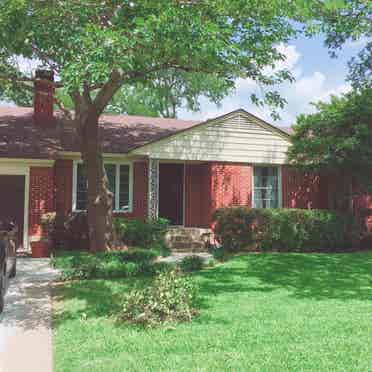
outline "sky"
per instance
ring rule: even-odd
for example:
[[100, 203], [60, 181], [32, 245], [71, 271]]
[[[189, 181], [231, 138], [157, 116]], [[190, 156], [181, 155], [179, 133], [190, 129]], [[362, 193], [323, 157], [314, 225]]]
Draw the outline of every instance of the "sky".
[[290, 126], [295, 123], [297, 115], [311, 113], [316, 109], [310, 104], [319, 100], [328, 101], [331, 95], [338, 95], [350, 91], [350, 85], [346, 80], [348, 70], [347, 63], [352, 56], [356, 56], [367, 40], [360, 40], [356, 42], [348, 42], [338, 54], [338, 58], [331, 58], [322, 40], [322, 37], [310, 39], [300, 38], [292, 41], [287, 45], [281, 45], [280, 50], [286, 57], [285, 61], [281, 63], [280, 67], [289, 69], [296, 80], [294, 83], [286, 83], [275, 87], [287, 101], [287, 105], [280, 112], [281, 119], [274, 122], [270, 115], [269, 107], [259, 108], [250, 102], [250, 95], [257, 90], [257, 86], [252, 80], [237, 80], [235, 92], [224, 99], [219, 107], [205, 99], [201, 99], [201, 112], [194, 113], [183, 109], [178, 113], [179, 118], [188, 119], [204, 120], [224, 114], [239, 108], [242, 108], [271, 123], [281, 126]]

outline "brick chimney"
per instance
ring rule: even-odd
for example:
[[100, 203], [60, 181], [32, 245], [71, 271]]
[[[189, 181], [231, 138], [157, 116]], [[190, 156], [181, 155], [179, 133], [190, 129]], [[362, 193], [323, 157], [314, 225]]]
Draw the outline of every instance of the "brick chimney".
[[45, 70], [37, 70], [35, 76], [36, 80], [34, 86], [34, 121], [36, 125], [46, 127], [55, 126], [55, 119], [53, 113], [54, 93], [55, 89], [52, 84], [48, 84], [45, 80], [54, 81], [54, 75], [53, 71]]

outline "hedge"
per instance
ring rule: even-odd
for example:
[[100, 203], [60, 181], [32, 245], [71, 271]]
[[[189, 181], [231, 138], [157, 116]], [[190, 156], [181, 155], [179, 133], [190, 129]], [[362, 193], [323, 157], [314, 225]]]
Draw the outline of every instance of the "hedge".
[[213, 216], [215, 238], [226, 250], [234, 252], [249, 249], [263, 251], [307, 252], [312, 251], [336, 251], [351, 248], [353, 242], [359, 235], [359, 228], [354, 219], [348, 216], [342, 216], [332, 212], [324, 210], [280, 209], [252, 209], [238, 207], [240, 208], [225, 208], [217, 210]]

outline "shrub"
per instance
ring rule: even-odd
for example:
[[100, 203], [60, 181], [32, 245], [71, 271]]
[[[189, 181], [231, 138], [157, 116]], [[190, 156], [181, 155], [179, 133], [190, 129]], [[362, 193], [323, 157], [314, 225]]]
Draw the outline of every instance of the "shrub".
[[352, 242], [359, 234], [359, 230], [353, 218], [347, 216], [343, 216], [324, 210], [278, 209], [225, 208], [217, 211], [214, 216], [215, 222], [215, 236], [217, 240], [227, 251], [237, 251], [247, 249], [288, 251], [319, 251], [323, 250], [334, 251], [352, 247]]
[[129, 251], [123, 251], [105, 252], [92, 254], [81, 252], [73, 254], [58, 254], [52, 260], [52, 265], [60, 270], [62, 280], [83, 279], [113, 278], [124, 277], [129, 277], [141, 275], [154, 275], [157, 271], [154, 261], [157, 256], [156, 253], [149, 250], [137, 249]]
[[204, 265], [204, 261], [201, 257], [196, 255], [191, 255], [193, 256], [187, 256], [182, 259], [179, 265], [182, 270], [182, 271], [187, 272], [198, 271], [202, 269]]
[[68, 250], [89, 250], [89, 237], [88, 228], [87, 213], [83, 211], [84, 212], [74, 212], [69, 215], [66, 219], [63, 224], [63, 231], [60, 232], [60, 239], [62, 240], [62, 244], [63, 249]]
[[48, 213], [44, 213], [41, 217], [41, 224], [43, 232], [43, 235], [47, 236], [51, 240], [56, 227], [56, 213], [54, 212], [50, 212]]
[[224, 208], [216, 211], [212, 219], [216, 222], [214, 229], [215, 239], [222, 244], [227, 249], [230, 251], [238, 251], [253, 243], [253, 230], [249, 227], [253, 224], [255, 217], [253, 213], [250, 213], [251, 210], [244, 208]]
[[124, 262], [147, 263], [153, 261], [157, 258], [158, 254], [154, 251], [152, 250], [137, 248], [132, 249], [123, 251], [117, 251], [101, 253], [101, 255], [108, 258], [112, 257], [116, 257], [120, 259], [120, 261]]
[[125, 297], [122, 311], [119, 318], [121, 321], [148, 326], [155, 326], [164, 323], [170, 322], [189, 321], [197, 314], [197, 310], [194, 308], [196, 289], [190, 279], [182, 275], [176, 270], [162, 272], [158, 275], [150, 286], [143, 289], [137, 289], [132, 291]]
[[361, 238], [360, 245], [360, 249], [369, 250], [371, 250], [372, 248], [372, 233], [364, 233], [362, 237]]
[[115, 230], [119, 239], [125, 244], [129, 246], [139, 246], [149, 248], [154, 245], [158, 244], [164, 240], [164, 236], [166, 232], [169, 224], [168, 220], [164, 219], [159, 219], [155, 221], [144, 221], [139, 219], [135, 219], [115, 218], [114, 223]]
[[218, 261], [222, 262], [227, 260], [229, 255], [227, 251], [222, 247], [214, 247], [216, 248], [212, 248], [211, 251], [212, 254], [214, 259]]

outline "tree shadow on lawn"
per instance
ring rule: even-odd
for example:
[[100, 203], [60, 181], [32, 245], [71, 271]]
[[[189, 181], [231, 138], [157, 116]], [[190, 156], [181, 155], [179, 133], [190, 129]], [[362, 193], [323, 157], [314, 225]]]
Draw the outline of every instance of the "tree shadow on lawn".
[[228, 292], [269, 292], [280, 289], [284, 289], [290, 292], [291, 297], [320, 300], [327, 299], [350, 300], [360, 300], [365, 301], [372, 300], [372, 252], [367, 253], [327, 254], [288, 254], [278, 253], [250, 254], [237, 257], [232, 261], [224, 265], [200, 273], [200, 287], [203, 295], [213, 294], [217, 295]]
[[[132, 289], [144, 286], [148, 279], [124, 278], [126, 279], [116, 279], [104, 280], [106, 279], [76, 281], [56, 283], [53, 289], [53, 304], [54, 309], [53, 326], [55, 328], [59, 326], [67, 320], [86, 319], [115, 316], [122, 310], [123, 295], [127, 293]], [[73, 300], [73, 302], [65, 306], [63, 302]]]

